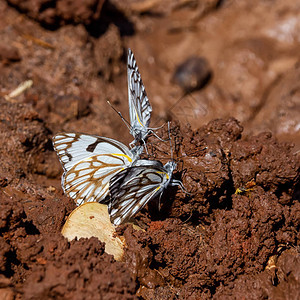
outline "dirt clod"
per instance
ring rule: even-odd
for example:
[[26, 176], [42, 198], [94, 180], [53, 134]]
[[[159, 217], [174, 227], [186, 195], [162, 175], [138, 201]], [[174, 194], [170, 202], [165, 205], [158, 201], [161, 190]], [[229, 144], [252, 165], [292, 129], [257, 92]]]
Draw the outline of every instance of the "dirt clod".
[[[0, 295], [1, 299], [260, 299], [299, 299], [300, 284], [299, 235], [300, 230], [299, 177], [299, 69], [299, 5], [295, 0], [261, 1], [137, 1], [120, 1], [0, 0]], [[62, 168], [52, 146], [51, 137], [59, 132], [79, 132], [114, 138], [128, 145], [132, 138], [126, 125], [108, 105], [107, 100], [129, 121], [126, 55], [128, 47], [133, 50], [152, 109], [150, 127], [155, 128], [171, 120], [170, 132], [172, 146], [152, 135], [146, 140], [150, 159], [157, 159], [165, 163], [173, 158], [178, 163], [172, 177], [183, 182], [186, 191], [171, 185], [165, 190], [162, 198], [151, 201], [135, 217], [135, 222], [144, 230], [138, 231], [128, 224], [117, 227], [114, 232], [125, 237], [126, 245], [123, 262], [106, 253], [104, 242], [94, 237], [69, 241], [61, 235], [63, 225], [76, 206], [62, 191], [61, 182]], [[170, 133], [165, 126], [154, 132], [166, 141]], [[7, 97], [24, 83], [30, 83], [30, 88], [21, 90], [13, 97]], [[97, 219], [91, 214], [91, 223]]]

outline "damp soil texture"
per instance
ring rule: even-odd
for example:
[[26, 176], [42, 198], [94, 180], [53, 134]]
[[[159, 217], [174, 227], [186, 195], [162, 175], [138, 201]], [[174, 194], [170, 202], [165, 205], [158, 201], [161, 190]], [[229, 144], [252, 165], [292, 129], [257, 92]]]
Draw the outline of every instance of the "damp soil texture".
[[[0, 299], [300, 299], [300, 257], [299, 234], [300, 213], [299, 194], [300, 104], [300, 8], [299, 1], [289, 0], [265, 1], [197, 0], [141, 0], [39, 1], [0, 0]], [[188, 194], [176, 188], [168, 188], [160, 202], [154, 200], [136, 215], [136, 221], [145, 231], [135, 231], [130, 224], [118, 227], [118, 233], [124, 235], [127, 245], [124, 261], [118, 262], [104, 252], [104, 244], [96, 238], [67, 241], [60, 233], [65, 220], [76, 206], [62, 191], [60, 180], [62, 169], [51, 144], [52, 135], [62, 131], [81, 132], [114, 138], [128, 145], [132, 138], [119, 116], [106, 104], [107, 99], [128, 119], [126, 52], [129, 47], [133, 50], [153, 109], [151, 127], [158, 127], [170, 119], [174, 158], [178, 163], [174, 178], [182, 180]], [[149, 155], [166, 163], [170, 158], [170, 145], [151, 136], [148, 141]], [[156, 133], [163, 137], [168, 137], [166, 126]]]

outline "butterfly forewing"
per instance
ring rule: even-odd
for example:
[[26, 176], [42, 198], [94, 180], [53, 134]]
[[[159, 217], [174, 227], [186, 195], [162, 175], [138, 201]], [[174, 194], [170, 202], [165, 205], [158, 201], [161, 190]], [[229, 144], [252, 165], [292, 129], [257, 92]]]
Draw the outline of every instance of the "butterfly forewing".
[[129, 106], [130, 122], [132, 127], [131, 132], [134, 136], [135, 140], [138, 139], [144, 140], [146, 137], [150, 120], [152, 109], [147, 96], [137, 65], [136, 61], [133, 54], [129, 48], [128, 53], [128, 61], [127, 65], [128, 77], [128, 88]]
[[[119, 225], [129, 219], [140, 210], [152, 199], [163, 192], [164, 188], [168, 183], [170, 179], [168, 172], [164, 169], [162, 165], [157, 164], [157, 161], [149, 161], [148, 165], [140, 166], [134, 166], [126, 169], [120, 172], [113, 177], [110, 183], [110, 191], [111, 201], [109, 205], [109, 211], [111, 220], [115, 225]], [[153, 162], [152, 166], [149, 162]]]
[[97, 201], [100, 202], [104, 200], [108, 192], [109, 181], [114, 175], [131, 164], [138, 157], [134, 157], [131, 151], [126, 146], [119, 142], [112, 139], [90, 135], [70, 133], [58, 133], [53, 139], [54, 148], [57, 152], [64, 169], [64, 173], [62, 177], [62, 186], [65, 192], [79, 205], [85, 202]]
[[53, 137], [53, 144], [54, 148], [58, 155], [64, 169], [67, 171], [72, 168], [72, 166], [86, 158], [88, 158], [95, 154], [107, 154], [112, 153], [123, 156], [123, 155], [128, 156], [129, 161], [132, 159], [132, 155], [130, 151], [126, 146], [119, 142], [115, 140], [108, 138], [91, 135], [76, 133], [59, 133]]

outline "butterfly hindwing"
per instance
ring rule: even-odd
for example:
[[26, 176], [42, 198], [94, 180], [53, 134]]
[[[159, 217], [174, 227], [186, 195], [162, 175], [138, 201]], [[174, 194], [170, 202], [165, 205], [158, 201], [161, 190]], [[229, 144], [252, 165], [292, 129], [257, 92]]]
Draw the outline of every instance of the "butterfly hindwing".
[[115, 140], [107, 138], [90, 135], [74, 133], [60, 133], [53, 137], [53, 145], [58, 155], [63, 167], [64, 171], [62, 178], [62, 186], [65, 192], [79, 205], [85, 202], [96, 201], [100, 202], [104, 200], [108, 192], [109, 181], [114, 175], [126, 167], [131, 165], [134, 160], [137, 159], [127, 147], [121, 143]]
[[85, 202], [95, 202], [93, 201], [101, 202], [106, 196], [108, 192], [109, 182], [111, 178], [125, 167], [129, 163], [122, 157], [109, 154], [103, 154], [99, 155], [95, 155], [79, 162], [63, 175], [62, 180], [62, 185], [65, 191], [72, 199], [76, 200], [77, 206]]
[[111, 198], [109, 209], [111, 220], [115, 225], [119, 225], [129, 219], [139, 211], [151, 200], [163, 192], [165, 187], [169, 184], [170, 178], [170, 174], [159, 161], [146, 161], [145, 165], [143, 165], [143, 160], [139, 160], [139, 165], [130, 167], [116, 174], [111, 180], [109, 189]]

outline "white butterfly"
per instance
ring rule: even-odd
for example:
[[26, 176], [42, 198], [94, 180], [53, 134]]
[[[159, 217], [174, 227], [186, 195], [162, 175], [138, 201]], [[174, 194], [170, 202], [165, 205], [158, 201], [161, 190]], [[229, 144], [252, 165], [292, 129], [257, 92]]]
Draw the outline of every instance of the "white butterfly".
[[129, 104], [130, 126], [130, 132], [134, 139], [133, 143], [139, 145], [142, 141], [145, 145], [145, 140], [149, 132], [149, 126], [152, 109], [147, 96], [138, 68], [136, 61], [131, 49], [128, 49], [127, 67], [128, 81], [128, 98]]
[[139, 211], [150, 201], [158, 196], [161, 197], [165, 189], [170, 185], [174, 186], [178, 185], [185, 191], [181, 181], [172, 179], [173, 172], [176, 167], [176, 163], [174, 161], [170, 161], [163, 165], [160, 161], [138, 160], [134, 165], [123, 170], [118, 173], [111, 179], [109, 187], [110, 201], [108, 207], [111, 220], [114, 225], [119, 225], [131, 218]]
[[109, 138], [77, 133], [59, 133], [53, 137], [53, 146], [58, 155], [64, 170], [62, 177], [62, 185], [64, 192], [72, 198], [79, 205], [85, 202], [100, 202], [104, 200], [108, 193], [109, 183], [110, 179], [120, 171], [129, 167], [138, 159], [143, 150], [143, 146], [137, 146], [130, 150], [129, 148], [120, 142]]
[[128, 97], [129, 109], [130, 123], [122, 116], [121, 112], [118, 111], [107, 101], [110, 106], [117, 112], [126, 125], [130, 131], [130, 134], [135, 138], [129, 145], [144, 145], [147, 153], [148, 153], [146, 145], [146, 138], [150, 132], [154, 134], [159, 140], [164, 141], [153, 131], [162, 127], [163, 125], [157, 128], [149, 128], [150, 120], [151, 116], [152, 108], [148, 99], [135, 58], [131, 49], [128, 49], [127, 65], [128, 83]]

